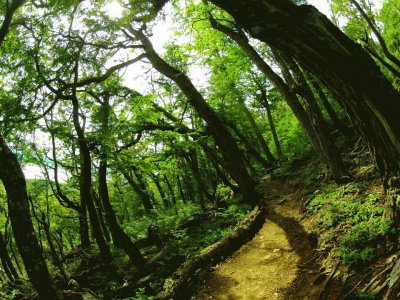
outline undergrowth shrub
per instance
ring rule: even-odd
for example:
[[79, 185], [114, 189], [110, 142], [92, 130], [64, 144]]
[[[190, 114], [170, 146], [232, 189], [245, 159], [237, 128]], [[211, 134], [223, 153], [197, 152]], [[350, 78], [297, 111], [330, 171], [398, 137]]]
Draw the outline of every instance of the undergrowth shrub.
[[380, 247], [385, 247], [389, 246], [387, 236], [397, 234], [397, 232], [392, 221], [383, 218], [384, 208], [378, 197], [369, 191], [368, 187], [361, 183], [353, 183], [343, 186], [339, 186], [332, 184], [326, 186], [315, 195], [308, 205], [308, 210], [315, 214], [315, 221], [316, 227], [320, 236], [319, 241], [319, 248], [322, 250], [334, 248], [335, 254], [346, 264], [354, 267], [366, 265], [374, 261], [378, 256], [377, 249]]

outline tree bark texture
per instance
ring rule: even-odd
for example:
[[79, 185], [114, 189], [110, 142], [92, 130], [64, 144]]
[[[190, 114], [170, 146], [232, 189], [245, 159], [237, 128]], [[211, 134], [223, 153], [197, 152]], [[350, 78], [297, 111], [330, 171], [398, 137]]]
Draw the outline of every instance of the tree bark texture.
[[269, 163], [274, 163], [275, 159], [270, 150], [253, 116], [250, 111], [247, 107], [243, 100], [239, 100], [240, 103], [239, 103], [249, 122], [252, 128], [256, 135], [258, 141], [263, 151], [266, 156]]
[[[271, 68], [251, 45], [245, 34], [241, 31], [237, 32], [217, 22], [214, 18], [210, 17], [210, 22], [212, 27], [224, 33], [234, 40], [249, 57], [253, 62], [268, 79], [277, 89], [281, 94], [292, 111], [298, 120], [303, 129], [319, 160], [329, 168], [330, 167], [329, 162], [321, 146], [314, 127], [306, 111], [301, 104], [297, 96], [279, 75]], [[283, 68], [282, 71], [287, 79], [291, 79], [288, 68]], [[282, 66], [285, 67], [284, 63]]]
[[62, 297], [54, 286], [37, 239], [35, 234], [30, 212], [27, 190], [26, 189], [26, 181], [21, 167], [16, 157], [5, 143], [4, 139], [0, 135], [0, 178], [6, 190], [10, 218], [16, 243], [25, 267], [28, 276], [34, 287], [38, 293], [41, 299], [62, 299]]
[[325, 162], [329, 168], [332, 177], [336, 180], [340, 180], [342, 176], [346, 176], [346, 171], [340, 153], [330, 135], [328, 126], [323, 117], [313, 93], [297, 64], [290, 58], [280, 52], [272, 50], [285, 78], [288, 85], [291, 86], [292, 90], [296, 90], [299, 96], [303, 99], [305, 109], [318, 141], [320, 150], [321, 150], [324, 156]]
[[150, 41], [141, 31], [137, 31], [130, 27], [130, 32], [143, 44], [147, 57], [155, 68], [161, 73], [172, 80], [178, 85], [198, 114], [207, 124], [210, 132], [220, 150], [224, 156], [226, 169], [237, 183], [244, 197], [244, 201], [251, 203], [255, 203], [258, 196], [256, 190], [256, 184], [246, 169], [244, 160], [242, 154], [237, 145], [234, 139], [224, 123], [216, 113], [212, 110], [203, 97], [193, 85], [187, 76], [164, 61], [155, 51]]
[[268, 101], [265, 89], [261, 89], [261, 100], [263, 105], [266, 110], [268, 121], [273, 138], [277, 153], [278, 156], [281, 160], [284, 157], [280, 142], [277, 133], [272, 113], [271, 106]]
[[93, 235], [99, 247], [100, 252], [104, 259], [111, 261], [112, 259], [109, 247], [104, 238], [94, 202], [92, 195], [92, 183], [91, 156], [89, 148], [86, 141], [84, 131], [80, 124], [79, 117], [79, 103], [75, 96], [72, 101], [73, 107], [73, 124], [78, 136], [78, 141], [80, 152], [80, 162], [81, 166], [80, 175], [80, 193], [81, 203], [87, 206], [88, 213]]
[[363, 49], [344, 34], [313, 6], [305, 5], [297, 6], [288, 0], [212, 0], [210, 1], [230, 13], [235, 19], [237, 23], [254, 37], [274, 48], [287, 54], [316, 76], [343, 105], [353, 125], [359, 130], [374, 156], [379, 169], [387, 181], [392, 175], [397, 175], [400, 171], [400, 123], [397, 118], [400, 110], [400, 97], [372, 59]]
[[[133, 264], [139, 267], [144, 266], [145, 260], [139, 250], [124, 231], [119, 224], [114, 210], [110, 201], [107, 183], [107, 149], [103, 143], [100, 150], [100, 162], [98, 174], [98, 183], [99, 197], [105, 213], [105, 218], [109, 227], [113, 242], [116, 247], [124, 250]], [[109, 128], [110, 107], [108, 98], [105, 98], [101, 110], [102, 108], [101, 114], [102, 130], [105, 135], [108, 132]], [[104, 135], [102, 141], [106, 140]]]

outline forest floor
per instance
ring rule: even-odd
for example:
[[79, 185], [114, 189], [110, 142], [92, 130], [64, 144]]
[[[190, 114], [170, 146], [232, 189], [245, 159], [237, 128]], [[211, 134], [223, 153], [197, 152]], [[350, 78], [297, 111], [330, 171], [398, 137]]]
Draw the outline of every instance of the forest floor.
[[268, 210], [266, 221], [263, 226], [253, 239], [242, 247], [226, 260], [214, 268], [199, 290], [192, 299], [199, 300], [211, 299], [224, 300], [257, 299], [316, 299], [323, 289], [323, 285], [316, 284], [320, 267], [314, 258], [316, 254], [312, 242], [312, 235], [306, 231], [302, 223], [303, 218], [301, 210], [302, 199], [306, 191], [305, 189], [296, 189], [278, 180], [273, 180], [265, 184], [268, 197], [266, 203]]

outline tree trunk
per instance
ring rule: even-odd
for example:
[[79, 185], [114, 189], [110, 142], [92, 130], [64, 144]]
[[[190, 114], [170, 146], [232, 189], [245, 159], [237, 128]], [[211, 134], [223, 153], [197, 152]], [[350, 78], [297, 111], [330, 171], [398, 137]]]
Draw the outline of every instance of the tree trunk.
[[371, 19], [368, 15], [359, 4], [356, 0], [349, 0], [356, 8], [361, 15], [367, 23], [378, 40], [379, 43], [381, 47], [382, 51], [386, 57], [388, 59], [394, 64], [397, 66], [397, 71], [400, 71], [400, 60], [395, 57], [389, 50], [386, 43], [379, 30], [375, 22], [375, 20]]
[[103, 156], [100, 163], [99, 172], [99, 192], [100, 198], [104, 207], [106, 220], [109, 226], [114, 245], [118, 248], [123, 249], [130, 259], [132, 263], [139, 267], [143, 266], [145, 262], [144, 258], [135, 245], [121, 227], [118, 223], [114, 210], [110, 202], [107, 184], [106, 175], [107, 163], [104, 156]]
[[208, 200], [208, 202], [213, 202], [213, 201], [212, 197], [208, 190], [208, 187], [204, 181], [201, 173], [199, 167], [197, 154], [196, 150], [192, 151], [189, 155], [185, 156], [186, 159], [191, 168], [197, 189], [197, 193], [196, 193], [199, 197], [200, 204], [203, 210], [207, 209], [206, 208], [206, 204], [205, 200]]
[[12, 262], [7, 250], [7, 246], [2, 234], [0, 232], [0, 256], [5, 272], [11, 283], [12, 282], [20, 277], [19, 276]]
[[186, 203], [186, 197], [184, 192], [182, 186], [180, 178], [180, 175], [175, 176], [177, 177], [177, 183], [179, 194], [183, 203]]
[[260, 163], [265, 169], [271, 168], [272, 164], [263, 157], [261, 155], [257, 150], [247, 138], [233, 123], [229, 122], [228, 125], [240, 140], [243, 144], [250, 155]]
[[101, 201], [100, 200], [100, 196], [96, 194], [96, 193], [92, 188], [92, 197], [94, 201], [96, 209], [98, 215], [101, 228], [103, 235], [107, 242], [109, 242], [111, 241], [110, 236], [110, 234], [106, 225], [105, 219], [104, 216], [105, 212], [105, 208], [103, 206]]
[[68, 277], [66, 273], [63, 265], [54, 245], [54, 244], [50, 229], [50, 224], [44, 220], [46, 220], [46, 217], [42, 213], [42, 220], [38, 220], [42, 226], [49, 246], [52, 259], [55, 265], [56, 265], [60, 272], [65, 282], [67, 282]]
[[79, 103], [76, 97], [73, 97], [72, 103], [73, 105], [73, 123], [78, 136], [78, 141], [80, 152], [80, 162], [81, 166], [80, 175], [80, 193], [81, 203], [87, 205], [92, 232], [97, 243], [102, 257], [107, 261], [111, 261], [112, 259], [110, 250], [104, 238], [97, 213], [92, 196], [92, 185], [91, 154], [85, 138], [84, 131], [80, 124], [79, 115]]
[[267, 158], [268, 162], [273, 163], [275, 160], [258, 126], [253, 116], [249, 110], [246, 106], [243, 100], [239, 100], [240, 105], [242, 108], [252, 128], [256, 135], [257, 139]]
[[146, 211], [150, 211], [154, 208], [149, 195], [148, 195], [144, 186], [139, 183], [136, 182], [129, 172], [121, 168], [120, 167], [120, 171], [125, 178], [128, 182], [129, 184], [134, 190], [138, 195], [141, 201], [143, 206]]
[[355, 133], [341, 120], [340, 119], [335, 111], [331, 105], [320, 84], [319, 84], [315, 78], [311, 78], [311, 83], [318, 96], [321, 101], [323, 106], [328, 114], [331, 121], [332, 121], [334, 128], [338, 130], [344, 135], [348, 137], [352, 137], [350, 136]]
[[[139, 250], [120, 226], [117, 220], [115, 212], [110, 201], [107, 183], [107, 151], [106, 146], [102, 143], [100, 151], [100, 161], [98, 174], [99, 196], [105, 213], [105, 217], [109, 226], [114, 245], [118, 248], [123, 249], [130, 259], [133, 264], [141, 268], [145, 264], [145, 260]], [[106, 142], [106, 136], [109, 130], [110, 105], [108, 97], [105, 97], [102, 104], [101, 117], [102, 131], [103, 135], [102, 142]]]
[[63, 236], [62, 231], [63, 230], [59, 229], [55, 232], [59, 235], [57, 236], [56, 234], [55, 238], [54, 238], [58, 248], [60, 255], [61, 260], [63, 260], [64, 256], [64, 249]]
[[339, 180], [347, 174], [345, 167], [339, 152], [330, 135], [328, 126], [323, 118], [321, 111], [318, 106], [314, 95], [297, 64], [290, 58], [276, 51], [272, 50], [275, 58], [280, 66], [288, 85], [294, 90], [303, 98], [306, 111], [313, 128], [319, 144], [319, 146], [325, 157], [325, 161], [329, 168], [330, 173], [335, 180]]
[[[224, 33], [233, 39], [249, 57], [260, 70], [277, 89], [282, 95], [288, 105], [291, 109], [301, 125], [319, 160], [327, 166], [329, 166], [327, 159], [321, 147], [313, 126], [306, 112], [300, 102], [297, 96], [283, 80], [280, 76], [273, 71], [273, 70], [255, 50], [250, 44], [245, 34], [239, 30], [238, 32], [235, 31], [217, 22], [214, 18], [210, 17], [210, 22], [213, 28]], [[281, 70], [285, 72], [285, 69]]]
[[86, 249], [90, 248], [91, 242], [90, 244], [89, 232], [89, 228], [87, 218], [87, 208], [85, 203], [84, 203], [81, 198], [80, 207], [81, 205], [81, 210], [79, 214], [79, 229], [81, 245], [82, 249]]
[[271, 107], [268, 101], [265, 89], [261, 89], [261, 100], [264, 107], [266, 109], [267, 115], [268, 120], [271, 132], [273, 136], [274, 142], [276, 149], [278, 157], [281, 159], [284, 157], [279, 139], [277, 133], [275, 125], [272, 114]]
[[155, 52], [151, 43], [147, 37], [140, 31], [129, 28], [130, 32], [143, 44], [147, 57], [155, 68], [161, 73], [172, 80], [178, 85], [198, 114], [207, 124], [209, 130], [220, 150], [223, 154], [227, 170], [235, 181], [237, 182], [246, 202], [254, 204], [258, 198], [255, 181], [251, 177], [246, 169], [242, 154], [239, 149], [235, 141], [224, 123], [214, 111], [212, 110], [203, 97], [193, 85], [187, 76], [178, 70], [168, 64]]
[[[47, 128], [50, 133], [52, 146], [52, 153], [54, 165], [54, 178], [55, 190], [51, 184], [51, 187], [55, 196], [61, 205], [68, 207], [75, 210], [78, 214], [79, 218], [79, 229], [81, 244], [82, 249], [86, 249], [90, 248], [89, 229], [87, 219], [87, 211], [86, 204], [81, 201], [80, 205], [76, 204], [72, 201], [62, 192], [58, 177], [58, 161], [56, 153], [55, 133], [50, 129], [46, 121]], [[53, 121], [53, 115], [51, 112], [51, 121]], [[50, 180], [49, 176], [48, 178], [49, 182]]]
[[156, 186], [157, 189], [159, 193], [161, 199], [163, 203], [165, 208], [169, 208], [171, 205], [167, 198], [162, 186], [161, 186], [159, 178], [159, 176], [157, 175], [152, 174], [153, 181]]
[[14, 260], [15, 264], [17, 267], [19, 272], [22, 273], [22, 269], [18, 259], [17, 253], [14, 248], [13, 241], [13, 240], [11, 237], [9, 240], [9, 247], [11, 251], [12, 257]]
[[[329, 162], [320, 144], [314, 127], [305, 110], [299, 101], [297, 96], [278, 74], [276, 74], [273, 70], [264, 60], [249, 43], [249, 41], [244, 33], [239, 30], [237, 32], [219, 23], [212, 17], [210, 17], [210, 22], [212, 27], [222, 32], [232, 38], [242, 49], [260, 70], [277, 89], [281, 94], [295, 115], [305, 132], [307, 137], [319, 159], [323, 163], [329, 168]], [[284, 68], [281, 70], [289, 79], [290, 77], [289, 71]]]
[[[225, 167], [223, 159], [218, 157], [214, 150], [209, 147], [206, 143], [200, 141], [200, 144], [206, 154], [211, 160], [214, 165], [216, 170], [219, 175], [220, 179], [222, 180], [225, 185], [230, 187], [234, 193], [239, 193], [238, 187], [232, 184], [225, 173], [219, 168], [219, 165], [223, 167], [224, 171], [228, 169]], [[153, 102], [153, 107], [158, 111], [163, 113], [168, 119], [172, 121], [178, 125], [183, 126], [178, 118], [173, 115], [163, 108]], [[251, 144], [250, 147], [246, 147], [252, 152], [251, 148], [253, 148], [257, 154], [253, 152], [253, 153], [262, 164], [266, 167], [270, 167], [269, 163], [264, 159], [260, 155], [254, 148]], [[177, 183], [179, 188], [181, 192], [182, 190], [180, 185], [179, 176], [177, 177], [178, 181]], [[190, 128], [186, 127], [184, 128], [188, 133], [190, 130]]]
[[397, 118], [400, 107], [399, 95], [381, 72], [370, 56], [363, 49], [344, 34], [314, 7], [307, 5], [297, 6], [288, 0], [211, 0], [211, 2], [224, 9], [234, 17], [237, 23], [254, 37], [276, 49], [285, 53], [299, 62], [325, 85], [336, 99], [340, 100], [345, 108], [354, 127], [359, 130], [374, 156], [377, 165], [385, 180], [385, 187], [389, 186], [389, 178], [400, 174], [400, 123]]
[[175, 193], [170, 181], [169, 181], [168, 177], [164, 174], [164, 176], [163, 177], [166, 184], [169, 192], [170, 198], [171, 199], [173, 204], [175, 205], [176, 203], [176, 198]]
[[23, 261], [29, 278], [41, 299], [62, 299], [62, 297], [54, 286], [37, 239], [35, 234], [30, 212], [25, 178], [21, 167], [16, 157], [8, 147], [2, 137], [0, 137], [0, 178], [3, 183], [6, 190], [7, 196], [9, 213], [14, 235], [21, 257]]

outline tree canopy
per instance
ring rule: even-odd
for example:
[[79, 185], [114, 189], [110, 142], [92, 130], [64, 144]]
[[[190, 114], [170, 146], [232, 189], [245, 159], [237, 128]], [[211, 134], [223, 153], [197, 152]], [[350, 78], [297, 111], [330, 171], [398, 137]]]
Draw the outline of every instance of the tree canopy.
[[[305, 1], [277, 0], [209, 0], [205, 1], [151, 0], [90, 1], [10, 0], [0, 4], [0, 179], [3, 184], [0, 191], [0, 256], [5, 274], [0, 292], [1, 298], [28, 297], [36, 293], [40, 299], [66, 299], [80, 293], [73, 286], [88, 287], [107, 298], [117, 299], [141, 290], [139, 281], [151, 276], [153, 294], [160, 292], [164, 279], [177, 269], [184, 257], [194, 255], [227, 234], [235, 224], [268, 195], [262, 184], [267, 178], [283, 178], [301, 163], [316, 159], [325, 180], [341, 185], [352, 181], [361, 162], [349, 159], [353, 147], [364, 147], [384, 189], [382, 216], [396, 229], [399, 223], [400, 163], [400, 125], [398, 117], [400, 106], [400, 3], [395, 0], [330, 0], [332, 21]], [[98, 266], [106, 266], [108, 277], [97, 280], [86, 275]], [[120, 267], [129, 264], [129, 283]], [[22, 282], [19, 278], [28, 278], [33, 288]], [[40, 169], [35, 179], [31, 176], [34, 168]], [[163, 40], [167, 34], [167, 42], [161, 45], [158, 39]], [[161, 274], [154, 280], [154, 269]]]

